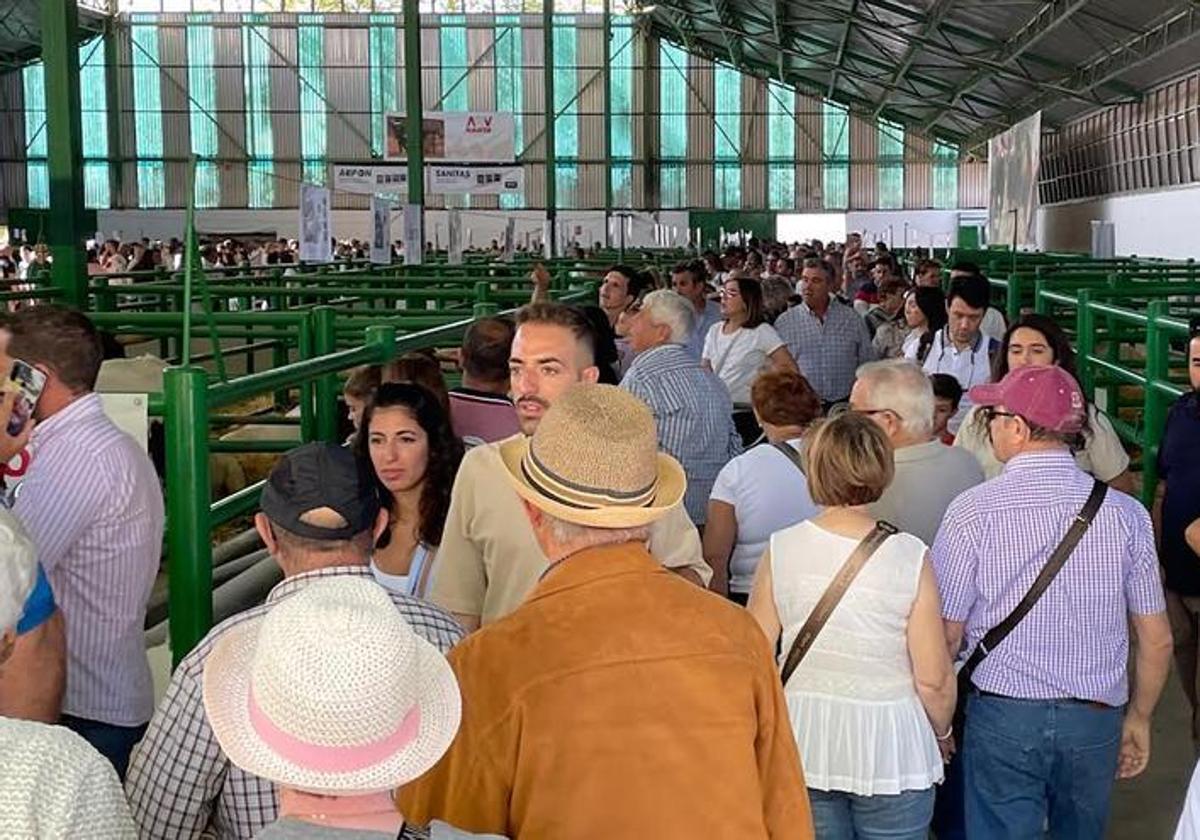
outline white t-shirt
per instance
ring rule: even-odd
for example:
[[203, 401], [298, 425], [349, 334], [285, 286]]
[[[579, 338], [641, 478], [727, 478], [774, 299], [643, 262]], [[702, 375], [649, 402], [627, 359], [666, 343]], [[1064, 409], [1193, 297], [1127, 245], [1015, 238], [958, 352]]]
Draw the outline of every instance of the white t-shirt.
[[750, 391], [752, 383], [767, 363], [767, 357], [785, 344], [771, 325], [764, 323], [750, 329], [742, 327], [729, 334], [723, 332], [724, 322], [718, 322], [709, 329], [705, 339], [702, 358], [708, 361], [712, 369], [726, 386], [735, 405], [751, 405]]
[[1200, 840], [1200, 764], [1198, 764], [1190, 783], [1185, 800], [1182, 814], [1174, 835], [1174, 840]]
[[[807, 480], [794, 463], [770, 444], [760, 444], [728, 462], [717, 476], [710, 498], [733, 505], [737, 527], [737, 541], [730, 557], [730, 591], [741, 593], [749, 593], [758, 563], [767, 547], [771, 534], [814, 516], [819, 510], [809, 494]], [[799, 451], [800, 439], [793, 439], [787, 443]]]
[[968, 392], [972, 386], [989, 383], [991, 376], [991, 365], [990, 352], [993, 340], [981, 332], [972, 345], [960, 350], [949, 339], [945, 328], [935, 334], [923, 367], [926, 374], [942, 373], [955, 376], [964, 391], [958, 410], [948, 423], [948, 429], [952, 434], [957, 432], [972, 405]]
[[989, 307], [986, 311], [980, 325], [980, 330], [982, 334], [999, 342], [1002, 342], [1004, 335], [1007, 330], [1007, 326], [1004, 315], [999, 310], [994, 307]]
[[[1109, 419], [1093, 405], [1088, 404], [1088, 431], [1084, 436], [1084, 447], [1073, 456], [1080, 469], [1105, 482], [1110, 482], [1128, 469], [1130, 459]], [[975, 456], [988, 480], [1002, 473], [1003, 465], [995, 456], [986, 428], [976, 422], [978, 411], [977, 405], [967, 415], [958, 431], [954, 443], [955, 447], [961, 447]]]

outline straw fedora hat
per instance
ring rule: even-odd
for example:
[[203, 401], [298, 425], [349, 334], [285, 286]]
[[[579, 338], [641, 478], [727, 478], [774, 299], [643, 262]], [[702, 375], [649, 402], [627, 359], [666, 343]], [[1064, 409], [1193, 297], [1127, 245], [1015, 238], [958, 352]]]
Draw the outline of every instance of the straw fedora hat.
[[576, 524], [596, 528], [625, 528], [642, 526], [659, 519], [682, 500], [686, 486], [684, 471], [675, 459], [658, 451], [655, 423], [647, 406], [632, 394], [611, 385], [581, 384], [569, 388], [545, 414], [531, 438], [514, 438], [500, 444], [500, 454], [516, 492], [524, 499], [553, 517]]
[[203, 674], [203, 701], [213, 732], [230, 761], [247, 772], [297, 790], [321, 794], [353, 794], [386, 791], [419, 777], [437, 762], [451, 744], [461, 720], [461, 700], [454, 674], [442, 654], [408, 627], [385, 590], [366, 577], [339, 576], [313, 581], [260, 616], [236, 626], [220, 638], [210, 653]]

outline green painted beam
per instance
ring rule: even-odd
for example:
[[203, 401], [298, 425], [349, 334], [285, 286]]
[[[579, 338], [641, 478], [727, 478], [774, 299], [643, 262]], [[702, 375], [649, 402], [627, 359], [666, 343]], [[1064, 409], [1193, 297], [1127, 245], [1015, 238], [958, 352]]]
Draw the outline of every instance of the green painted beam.
[[424, 243], [423, 217], [424, 203], [423, 114], [420, 19], [419, 14], [419, 0], [403, 0], [404, 70], [406, 121], [407, 171], [407, 204], [421, 206], [422, 224], [421, 247]]
[[67, 303], [81, 307], [86, 305], [87, 276], [84, 243], [90, 232], [86, 230], [84, 194], [80, 89], [78, 52], [79, 12], [76, 0], [41, 0], [42, 49], [45, 74], [50, 204], [45, 236], [53, 259], [51, 277], [53, 285], [62, 290]]
[[554, 87], [554, 33], [553, 24], [554, 0], [544, 0], [542, 17], [543, 25], [543, 59], [544, 111], [545, 174], [546, 218], [549, 223], [549, 242], [551, 254], [556, 254], [557, 221], [556, 216], [557, 203]]

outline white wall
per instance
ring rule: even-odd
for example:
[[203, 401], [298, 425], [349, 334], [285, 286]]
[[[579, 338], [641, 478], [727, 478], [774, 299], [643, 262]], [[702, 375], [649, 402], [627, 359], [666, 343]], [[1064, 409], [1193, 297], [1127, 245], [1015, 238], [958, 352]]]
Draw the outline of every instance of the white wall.
[[[298, 238], [298, 210], [228, 210], [216, 209], [196, 211], [196, 227], [200, 234], [236, 236], [263, 233], [286, 238]], [[181, 210], [99, 210], [97, 216], [100, 233], [106, 238], [114, 235], [126, 241], [145, 237], [164, 240], [174, 237], [183, 238], [186, 214]], [[469, 230], [474, 247], [484, 247], [493, 239], [502, 240], [508, 217], [515, 218], [516, 243], [541, 241], [544, 212], [535, 210], [487, 211], [462, 209], [464, 239]], [[684, 211], [663, 211], [657, 214], [638, 212], [627, 222], [626, 245], [630, 247], [653, 247], [655, 222], [678, 229], [680, 245], [687, 240], [688, 214]], [[586, 248], [596, 241], [605, 242], [604, 211], [559, 211], [558, 220], [567, 241], [577, 241]], [[370, 215], [368, 210], [331, 210], [333, 237], [340, 239], [358, 238], [365, 240], [370, 237]], [[427, 210], [426, 215], [426, 238], [446, 247], [448, 235], [448, 213], [444, 210]], [[393, 214], [393, 239], [401, 238], [401, 214]]]
[[1118, 255], [1135, 255], [1184, 259], [1200, 256], [1200, 243], [1197, 236], [1197, 220], [1200, 216], [1200, 184], [1175, 189], [1126, 194], [1041, 207], [1038, 212], [1037, 227], [1038, 247], [1042, 250], [1090, 251], [1090, 221], [1095, 220], [1112, 221], [1115, 227], [1115, 248]]
[[946, 248], [956, 244], [959, 224], [967, 224], [978, 215], [978, 211], [940, 210], [894, 210], [890, 211], [851, 211], [846, 214], [846, 229], [863, 233], [864, 242], [873, 243], [877, 241], [886, 242], [895, 247], [923, 247]]

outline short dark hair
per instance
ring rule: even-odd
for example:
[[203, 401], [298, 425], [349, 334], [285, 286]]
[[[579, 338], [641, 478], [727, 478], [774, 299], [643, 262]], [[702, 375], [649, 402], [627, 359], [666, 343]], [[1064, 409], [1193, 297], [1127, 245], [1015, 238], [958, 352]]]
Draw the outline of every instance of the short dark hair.
[[487, 382], [497, 382], [507, 380], [509, 376], [509, 359], [515, 328], [509, 318], [492, 317], [476, 320], [466, 330], [462, 345], [462, 366], [465, 373], [477, 379]]
[[698, 259], [694, 259], [688, 261], [678, 262], [672, 269], [671, 274], [689, 274], [694, 283], [701, 284], [707, 282], [707, 269], [703, 261]]
[[613, 272], [623, 275], [627, 280], [627, 293], [636, 300], [651, 284], [651, 280], [646, 274], [624, 264], [614, 264], [607, 269], [606, 274]]
[[9, 356], [21, 359], [32, 365], [41, 364], [51, 369], [65, 386], [75, 393], [93, 390], [105, 353], [100, 334], [87, 316], [77, 310], [54, 305], [40, 305], [20, 310], [8, 320], [7, 326], [11, 334], [8, 349]]
[[940, 274], [942, 268], [941, 264], [937, 260], [929, 259], [920, 259], [915, 266], [915, 274], [918, 276], [924, 274], [928, 271], [933, 270]]
[[597, 362], [597, 338], [596, 331], [587, 315], [578, 307], [556, 302], [534, 302], [521, 307], [516, 313], [516, 325], [517, 329], [526, 324], [544, 324], [558, 326], [568, 329], [577, 341], [584, 345], [590, 358]]
[[835, 279], [836, 275], [832, 265], [827, 261], [818, 257], [808, 257], [803, 260], [803, 269], [814, 268], [820, 268], [825, 274], [828, 281], [832, 283]]
[[945, 298], [948, 307], [955, 298], [961, 298], [970, 308], [986, 310], [989, 304], [990, 294], [990, 285], [986, 279], [980, 275], [974, 274], [952, 280]]
[[935, 373], [930, 375], [931, 384], [935, 398], [949, 399], [953, 407], [956, 411], [963, 395], [963, 389], [957, 378], [952, 375], [943, 373]]

